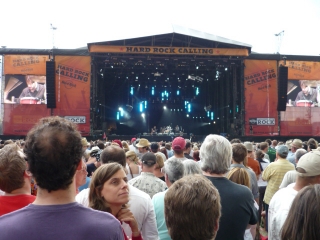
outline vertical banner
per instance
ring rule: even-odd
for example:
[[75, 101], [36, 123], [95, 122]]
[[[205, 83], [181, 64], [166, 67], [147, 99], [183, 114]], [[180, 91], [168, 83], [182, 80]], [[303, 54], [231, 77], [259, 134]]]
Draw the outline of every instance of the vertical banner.
[[245, 136], [271, 136], [278, 135], [278, 121], [277, 102], [278, 98], [277, 93], [277, 61], [261, 60], [245, 60], [244, 80], [245, 96]]
[[281, 112], [281, 135], [286, 136], [320, 136], [320, 62], [302, 61], [283, 61], [279, 63], [288, 67], [287, 106], [285, 112]]
[[24, 136], [40, 118], [50, 116], [50, 111], [46, 106], [45, 83], [46, 85], [46, 69], [45, 64], [49, 57], [45, 55], [6, 55], [4, 58], [4, 68], [3, 70], [5, 74], [4, 78], [3, 93], [3, 105], [4, 109], [3, 122], [3, 135], [19, 135]]
[[56, 75], [55, 79], [56, 85], [56, 109], [54, 110], [55, 114], [68, 119], [78, 124], [78, 128], [82, 135], [85, 136], [89, 135], [90, 131], [90, 78], [91, 66], [90, 64], [91, 60], [90, 56], [55, 56]]

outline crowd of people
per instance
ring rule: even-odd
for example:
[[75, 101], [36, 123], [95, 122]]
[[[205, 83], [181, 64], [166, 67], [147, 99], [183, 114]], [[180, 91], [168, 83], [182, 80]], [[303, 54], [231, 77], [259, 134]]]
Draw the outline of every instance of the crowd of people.
[[305, 143], [298, 139], [279, 142], [268, 139], [262, 143], [244, 142], [238, 139], [229, 140], [222, 136], [210, 134], [200, 143], [195, 143], [181, 137], [174, 138], [172, 142], [150, 142], [145, 138], [120, 139], [111, 141], [101, 140], [88, 142], [86, 138], [82, 137], [74, 124], [60, 117], [48, 117], [40, 120], [30, 131], [24, 141], [6, 141], [0, 152], [0, 239], [76, 239], [189, 240], [217, 239], [221, 240], [254, 239], [261, 239], [260, 228], [268, 233], [268, 239], [281, 239], [285, 240], [302, 239], [311, 240], [320, 238], [320, 150], [314, 138]]

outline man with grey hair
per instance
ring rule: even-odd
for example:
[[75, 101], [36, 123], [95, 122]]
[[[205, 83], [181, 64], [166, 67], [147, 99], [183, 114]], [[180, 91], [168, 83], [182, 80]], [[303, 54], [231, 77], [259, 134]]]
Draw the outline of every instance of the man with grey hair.
[[202, 161], [202, 167], [203, 173], [213, 184], [218, 189], [221, 198], [222, 214], [220, 220], [220, 224], [216, 239], [216, 240], [235, 239], [233, 240], [242, 239], [248, 224], [253, 225], [257, 224], [257, 211], [254, 205], [254, 200], [251, 191], [245, 186], [240, 185], [230, 181], [224, 176], [228, 171], [231, 164], [232, 156], [232, 148], [230, 142], [225, 138], [221, 136], [212, 134], [207, 136], [201, 146], [200, 153], [200, 157]]
[[183, 161], [184, 169], [184, 176], [195, 174], [202, 174], [202, 172], [201, 168], [199, 164], [193, 160], [188, 159], [188, 160]]
[[287, 160], [296, 166], [295, 154], [297, 150], [302, 148], [302, 141], [299, 139], [294, 139], [291, 144], [291, 151], [288, 153]]
[[[153, 196], [152, 201], [154, 206], [157, 224], [158, 232], [160, 240], [171, 240], [169, 233], [168, 235], [168, 230], [166, 225], [164, 213], [164, 198], [166, 193], [168, 189], [164, 191], [159, 193], [158, 193]], [[178, 159], [174, 157], [172, 157], [166, 161], [164, 166], [162, 170], [164, 173], [165, 177], [165, 181], [168, 187], [169, 188], [174, 182], [178, 180], [184, 176], [184, 166], [181, 160]]]
[[[284, 188], [291, 184], [295, 182], [297, 177], [297, 173], [296, 170], [290, 170], [292, 171], [288, 171], [285, 175], [279, 188]], [[305, 154], [308, 152], [306, 150], [301, 148], [302, 149], [298, 149], [295, 153], [295, 162], [298, 163], [300, 158]]]

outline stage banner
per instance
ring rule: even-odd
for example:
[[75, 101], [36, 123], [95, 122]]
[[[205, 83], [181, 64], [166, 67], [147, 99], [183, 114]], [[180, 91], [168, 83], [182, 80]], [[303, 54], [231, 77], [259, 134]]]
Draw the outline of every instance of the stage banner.
[[280, 117], [281, 124], [280, 133], [284, 136], [319, 136], [320, 134], [319, 130], [320, 124], [320, 62], [296, 61], [280, 61], [279, 64], [284, 65], [288, 67], [287, 105], [286, 111], [281, 113]]
[[173, 55], [171, 54], [180, 55], [196, 55], [219, 56], [248, 56], [249, 54], [248, 49], [222, 48], [201, 48], [179, 47], [170, 47], [148, 46], [122, 46], [100, 45], [89, 45], [89, 52], [93, 52], [100, 53], [98, 52], [115, 53], [126, 53], [130, 54], [134, 53], [139, 54], [161, 54], [168, 55], [166, 54]]
[[34, 125], [36, 123], [42, 118], [50, 115], [50, 111], [45, 104], [15, 104], [5, 103], [4, 106], [3, 132], [4, 135], [18, 135], [25, 136]]
[[277, 101], [278, 100], [277, 93], [277, 61], [261, 60], [245, 60], [244, 78], [245, 100], [245, 136], [271, 136], [278, 135], [278, 122]]
[[31, 75], [29, 74], [36, 75], [46, 75], [46, 63], [49, 59], [49, 57], [45, 55], [5, 55], [4, 58], [4, 74], [16, 74]]
[[56, 68], [55, 72], [56, 74], [55, 81], [56, 79], [56, 109], [54, 109], [55, 114], [70, 120], [78, 124], [78, 128], [82, 135], [85, 136], [89, 135], [90, 129], [90, 90], [91, 56], [55, 56]]

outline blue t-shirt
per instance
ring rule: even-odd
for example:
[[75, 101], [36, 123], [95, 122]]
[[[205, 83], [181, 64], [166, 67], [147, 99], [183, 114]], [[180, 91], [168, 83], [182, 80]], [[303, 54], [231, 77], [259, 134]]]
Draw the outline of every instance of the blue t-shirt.
[[158, 233], [160, 240], [171, 240], [171, 238], [169, 234], [168, 235], [168, 230], [166, 225], [164, 211], [164, 200], [165, 194], [167, 191], [168, 190], [161, 192], [160, 192], [154, 195], [152, 199], [152, 200], [154, 207], [156, 218]]

